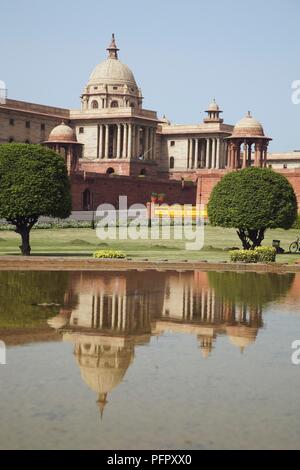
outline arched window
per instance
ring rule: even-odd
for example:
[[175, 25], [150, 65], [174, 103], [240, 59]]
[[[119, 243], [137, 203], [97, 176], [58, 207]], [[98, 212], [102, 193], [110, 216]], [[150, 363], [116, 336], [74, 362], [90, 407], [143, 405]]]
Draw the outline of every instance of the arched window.
[[83, 210], [86, 211], [90, 210], [91, 196], [90, 191], [91, 190], [87, 189], [83, 192]]
[[111, 104], [111, 108], [118, 108], [119, 106], [119, 105], [118, 101], [112, 101]]
[[147, 174], [147, 172], [145, 168], [143, 168], [140, 172], [140, 176], [146, 176]]
[[114, 169], [110, 167], [110, 168], [107, 169], [106, 174], [109, 175], [116, 173], [115, 172], [115, 170]]
[[174, 169], [175, 164], [175, 160], [174, 157], [170, 157], [170, 169]]
[[93, 101], [92, 101], [91, 105], [92, 109], [98, 109], [99, 106], [97, 101], [95, 100]]

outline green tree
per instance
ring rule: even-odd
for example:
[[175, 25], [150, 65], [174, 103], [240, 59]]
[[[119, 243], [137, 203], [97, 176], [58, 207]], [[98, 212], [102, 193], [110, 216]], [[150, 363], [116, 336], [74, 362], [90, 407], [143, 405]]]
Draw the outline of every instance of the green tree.
[[213, 226], [218, 226], [237, 229], [237, 233], [245, 249], [252, 249], [261, 245], [267, 229], [283, 228], [287, 229], [291, 228], [297, 216], [297, 200], [293, 188], [286, 178], [270, 169], [252, 167], [226, 174], [212, 191], [208, 206], [208, 214], [210, 222]]
[[30, 231], [41, 216], [65, 218], [71, 214], [71, 200], [70, 185], [65, 164], [63, 158], [51, 150], [39, 145], [17, 144], [2, 144], [0, 148], [0, 218], [5, 219], [14, 226], [16, 233], [20, 234], [22, 241], [21, 249], [22, 255], [29, 256], [31, 251], [30, 244]]

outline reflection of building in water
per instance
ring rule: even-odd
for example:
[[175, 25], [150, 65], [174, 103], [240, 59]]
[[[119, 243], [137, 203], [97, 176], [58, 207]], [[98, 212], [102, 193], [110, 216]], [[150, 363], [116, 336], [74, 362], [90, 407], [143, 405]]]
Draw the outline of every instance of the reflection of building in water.
[[77, 305], [66, 316], [67, 308], [62, 309], [61, 314], [50, 320], [49, 325], [58, 329], [63, 328], [63, 340], [74, 343], [74, 353], [84, 381], [90, 388], [98, 394], [98, 402], [100, 410], [102, 416], [107, 400], [108, 394], [120, 384], [134, 358], [135, 346], [146, 344], [150, 341], [151, 333], [151, 320], [162, 310], [164, 287], [162, 283], [163, 275], [159, 274], [154, 278], [141, 282], [140, 275], [136, 273], [121, 274], [117, 276], [113, 274], [77, 273], [71, 273], [71, 284], [77, 298]]
[[207, 273], [187, 272], [182, 273], [154, 272], [100, 273], [70, 273], [70, 295], [59, 315], [49, 321], [50, 326], [63, 331], [63, 340], [73, 342], [75, 356], [83, 379], [91, 389], [99, 395], [98, 403], [102, 414], [107, 401], [108, 394], [120, 384], [134, 358], [136, 345], [149, 344], [151, 336], [159, 335], [167, 331], [196, 335], [204, 358], [209, 356], [219, 335], [227, 335], [231, 344], [243, 350], [255, 341], [259, 330], [263, 326], [261, 304], [256, 305], [229, 297], [223, 292], [212, 286], [212, 282]]
[[239, 347], [242, 351], [248, 346], [255, 341], [259, 329], [262, 325], [262, 308], [251, 308], [246, 305], [237, 305], [222, 296], [218, 296], [208, 282], [207, 273], [199, 272], [187, 272], [179, 274], [170, 274], [166, 281], [166, 290], [161, 320], [156, 322], [155, 332], [160, 333], [167, 331], [195, 334], [198, 338], [203, 356], [208, 357], [212, 350], [214, 341], [218, 335], [228, 334], [231, 344]]

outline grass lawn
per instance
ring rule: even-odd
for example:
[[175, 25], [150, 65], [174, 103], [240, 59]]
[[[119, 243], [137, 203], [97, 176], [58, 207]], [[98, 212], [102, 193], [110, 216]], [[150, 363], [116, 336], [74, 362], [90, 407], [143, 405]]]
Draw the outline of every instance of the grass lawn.
[[[165, 240], [161, 239], [157, 240], [99, 240], [96, 235], [96, 231], [91, 229], [67, 229], [35, 230], [31, 231], [31, 241], [32, 255], [43, 255], [90, 256], [95, 250], [103, 248], [119, 249], [125, 252], [129, 258], [136, 259], [163, 260], [192, 260], [225, 261], [229, 260], [228, 248], [241, 246], [235, 230], [206, 226], [205, 231], [205, 241], [204, 248], [200, 251], [190, 251], [185, 249], [185, 240]], [[20, 237], [13, 232], [0, 231], [0, 255], [19, 255]], [[272, 231], [268, 230], [264, 245], [271, 245], [273, 239], [281, 240], [281, 246], [287, 251], [290, 243], [297, 238], [300, 230], [276, 230]], [[293, 262], [300, 259], [300, 253], [295, 255], [289, 253], [278, 256], [277, 261], [282, 262]]]

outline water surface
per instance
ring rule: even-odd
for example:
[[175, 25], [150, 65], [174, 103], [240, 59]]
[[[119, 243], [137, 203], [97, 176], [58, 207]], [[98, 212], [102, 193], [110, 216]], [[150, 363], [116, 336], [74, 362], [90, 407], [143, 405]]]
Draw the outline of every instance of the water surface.
[[0, 272], [0, 338], [7, 344], [7, 365], [0, 365], [0, 448], [19, 449], [192, 449], [300, 448], [300, 366], [291, 365], [292, 341], [300, 338], [300, 275], [284, 274], [177, 272], [153, 272], [68, 272]]

